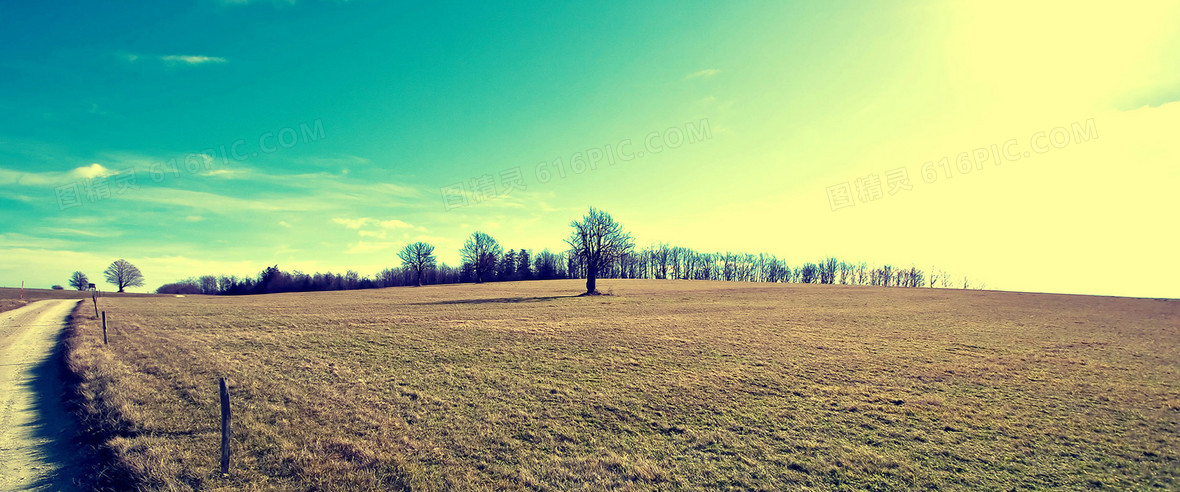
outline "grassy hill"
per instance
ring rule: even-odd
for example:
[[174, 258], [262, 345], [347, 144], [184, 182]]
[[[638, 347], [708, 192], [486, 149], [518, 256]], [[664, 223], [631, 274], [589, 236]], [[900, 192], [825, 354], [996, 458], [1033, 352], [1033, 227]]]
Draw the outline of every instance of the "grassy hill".
[[[104, 434], [120, 476], [150, 487], [230, 489], [493, 488], [559, 490], [578, 488], [800, 489], [1180, 487], [1180, 301], [930, 289], [605, 279], [599, 288], [612, 296], [580, 297], [578, 281], [529, 282], [237, 297], [128, 297], [104, 299], [111, 325], [111, 346], [104, 347], [91, 309], [75, 312], [69, 358], [89, 427]], [[230, 378], [234, 412], [233, 473], [219, 475], [217, 377]]]

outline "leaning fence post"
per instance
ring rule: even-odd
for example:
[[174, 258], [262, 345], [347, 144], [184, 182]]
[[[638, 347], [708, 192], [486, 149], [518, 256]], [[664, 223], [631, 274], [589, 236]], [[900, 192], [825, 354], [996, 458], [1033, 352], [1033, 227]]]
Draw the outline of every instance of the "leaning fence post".
[[226, 379], [223, 377], [219, 379], [220, 390], [221, 412], [221, 448], [220, 469], [222, 474], [226, 474], [229, 472], [231, 419], [229, 396]]
[[93, 302], [96, 315], [96, 319], [99, 315], [99, 311], [97, 307], [97, 296], [96, 291], [92, 291], [92, 302]]
[[104, 346], [108, 344], [107, 336], [107, 330], [106, 315], [104, 310], [101, 314], [102, 320], [102, 326]]

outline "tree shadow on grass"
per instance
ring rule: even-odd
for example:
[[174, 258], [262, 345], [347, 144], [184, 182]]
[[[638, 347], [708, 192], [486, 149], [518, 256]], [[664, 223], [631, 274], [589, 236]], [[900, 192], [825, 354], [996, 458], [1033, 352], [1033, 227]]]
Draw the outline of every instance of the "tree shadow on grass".
[[562, 295], [561, 296], [519, 297], [486, 298], [476, 299], [449, 300], [430, 302], [412, 303], [412, 305], [446, 305], [471, 304], [519, 303], [543, 302], [561, 299], [582, 297], [579, 295]]

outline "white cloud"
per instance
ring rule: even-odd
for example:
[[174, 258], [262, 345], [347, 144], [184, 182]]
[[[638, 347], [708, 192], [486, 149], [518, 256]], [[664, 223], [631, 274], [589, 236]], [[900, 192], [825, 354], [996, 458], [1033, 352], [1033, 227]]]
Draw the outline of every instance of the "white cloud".
[[685, 79], [700, 78], [702, 77], [705, 78], [711, 77], [720, 73], [720, 70], [711, 68], [706, 69], [691, 73], [685, 76]]
[[82, 179], [90, 179], [109, 176], [115, 174], [116, 172], [98, 163], [93, 163], [86, 166], [79, 167], [66, 172], [55, 171], [37, 172], [26, 172], [9, 169], [0, 168], [0, 185], [49, 186], [65, 184]]
[[378, 224], [382, 227], [388, 229], [409, 228], [413, 228], [413, 226], [403, 221], [395, 219], [390, 220], [382, 221]]
[[[331, 220], [349, 229], [356, 230], [359, 237], [380, 240], [388, 239], [390, 231], [405, 230], [415, 230], [414, 226], [404, 221], [396, 219], [382, 220], [365, 217], [358, 218], [335, 218]], [[381, 241], [368, 241], [362, 240], [353, 244], [347, 249], [346, 253], [368, 253], [385, 249], [396, 243]]]
[[130, 63], [137, 63], [146, 60], [152, 60], [160, 62], [170, 66], [182, 65], [189, 66], [193, 66], [209, 64], [224, 63], [228, 61], [226, 58], [214, 56], [196, 55], [164, 55], [160, 56], [148, 55], [143, 55], [131, 53], [121, 53], [116, 56]]
[[[344, 226], [350, 229], [357, 230], [367, 226], [371, 226], [386, 230], [407, 229], [414, 229], [414, 226], [404, 221], [396, 219], [381, 220], [365, 217], [359, 218], [332, 218], [333, 222]], [[365, 231], [358, 231], [362, 236], [373, 237], [384, 237], [384, 230], [367, 230]], [[380, 231], [381, 235], [377, 235]]]
[[113, 114], [108, 111], [100, 109], [100, 106], [96, 103], [92, 103], [91, 109], [89, 111], [90, 115], [91, 114], [102, 116], [109, 116]]
[[332, 220], [333, 222], [344, 226], [350, 229], [358, 229], [364, 226], [369, 223], [373, 219], [367, 218], [359, 218], [355, 219], [343, 218], [333, 218]]
[[115, 172], [97, 163], [93, 163], [88, 166], [79, 167], [70, 172], [75, 176], [88, 179], [96, 178], [108, 176]]
[[165, 56], [161, 56], [160, 59], [165, 62], [172, 64], [198, 65], [210, 63], [223, 63], [227, 62], [226, 58], [209, 56], [189, 55], [169, 55]]

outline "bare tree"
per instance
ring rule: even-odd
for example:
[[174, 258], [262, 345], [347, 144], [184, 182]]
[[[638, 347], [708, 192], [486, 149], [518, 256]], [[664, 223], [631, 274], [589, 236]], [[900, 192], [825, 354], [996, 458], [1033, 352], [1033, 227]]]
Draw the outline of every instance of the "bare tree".
[[212, 275], [204, 275], [199, 278], [198, 282], [202, 294], [209, 295], [218, 294], [218, 279]]
[[107, 282], [118, 286], [118, 292], [123, 292], [126, 287], [142, 286], [144, 282], [143, 276], [137, 267], [123, 259], [119, 259], [112, 263], [104, 272]]
[[359, 288], [360, 278], [359, 273], [355, 271], [351, 270], [347, 270], [343, 277], [344, 281], [344, 290], [351, 290]]
[[89, 285], [89, 281], [86, 275], [79, 271], [75, 271], [72, 275], [69, 281], [69, 285], [75, 288], [80, 291], [86, 290]]
[[423, 277], [426, 271], [436, 266], [436, 258], [434, 254], [434, 246], [423, 242], [416, 242], [411, 244], [406, 245], [398, 254], [404, 268], [411, 271], [415, 274], [417, 286], [423, 286]]
[[849, 281], [853, 277], [854, 267], [850, 264], [846, 262], [842, 261], [838, 264], [839, 274], [839, 283], [843, 285], [848, 285]]
[[808, 262], [803, 265], [800, 270], [800, 282], [805, 283], [816, 283], [819, 279], [819, 266], [813, 263]]
[[467, 241], [460, 252], [465, 262], [472, 266], [477, 283], [482, 283], [485, 279], [489, 279], [493, 273], [498, 259], [502, 254], [502, 248], [495, 239], [484, 233], [476, 231]]
[[837, 259], [833, 257], [827, 258], [819, 264], [819, 270], [820, 283], [825, 284], [831, 284], [835, 283], [838, 265]]
[[583, 260], [587, 276], [586, 295], [594, 295], [598, 293], [596, 289], [596, 279], [601, 268], [613, 262], [633, 249], [634, 243], [630, 234], [624, 231], [621, 225], [608, 214], [591, 207], [587, 215], [580, 221], [570, 222], [574, 230], [566, 241], [571, 247], [573, 253]]
[[234, 287], [238, 282], [236, 276], [228, 275], [221, 275], [218, 279], [218, 291], [222, 293], [229, 293]]
[[658, 267], [654, 276], [657, 279], [666, 279], [668, 274], [668, 262], [670, 253], [669, 246], [665, 243], [661, 243], [661, 244], [653, 248], [651, 253], [653, 262], [653, 268]]

